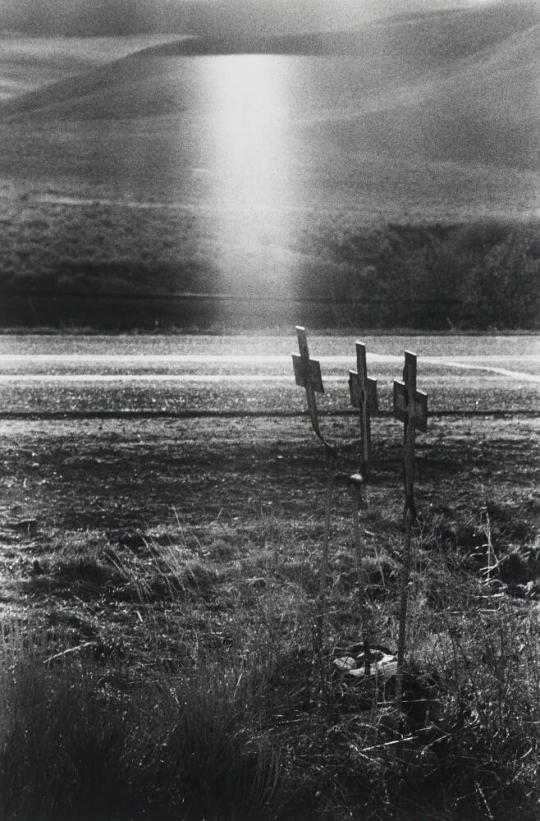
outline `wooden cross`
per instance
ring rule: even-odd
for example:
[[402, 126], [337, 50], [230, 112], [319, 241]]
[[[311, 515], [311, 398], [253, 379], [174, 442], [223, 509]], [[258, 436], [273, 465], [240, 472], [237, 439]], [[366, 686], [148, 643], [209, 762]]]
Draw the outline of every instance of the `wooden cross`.
[[360, 416], [362, 451], [362, 458], [361, 473], [365, 478], [369, 470], [371, 442], [371, 415], [378, 412], [377, 380], [367, 376], [366, 345], [357, 341], [356, 348], [357, 371], [349, 370], [349, 381], [351, 404], [360, 410]]
[[405, 351], [405, 364], [403, 372], [403, 382], [394, 381], [393, 402], [393, 413], [395, 418], [404, 423], [404, 470], [405, 492], [405, 512], [414, 520], [416, 515], [414, 496], [415, 459], [414, 455], [416, 430], [427, 432], [427, 394], [416, 389], [417, 375], [417, 356], [413, 353]]
[[305, 328], [301, 326], [296, 326], [296, 330], [300, 354], [292, 354], [296, 384], [304, 388], [306, 393], [308, 408], [313, 429], [316, 435], [326, 444], [320, 430], [318, 418], [318, 412], [315, 393], [324, 393], [324, 388], [322, 382], [320, 363], [316, 360], [310, 359], [308, 345], [306, 335]]
[[412, 524], [416, 517], [414, 497], [414, 464], [415, 430], [427, 431], [427, 395], [416, 389], [417, 373], [417, 356], [406, 350], [403, 382], [394, 381], [394, 416], [404, 423], [404, 471], [405, 493], [405, 540], [400, 587], [400, 605], [396, 681], [396, 700], [398, 708], [401, 712], [403, 695], [403, 678], [407, 623], [408, 592], [412, 555]]

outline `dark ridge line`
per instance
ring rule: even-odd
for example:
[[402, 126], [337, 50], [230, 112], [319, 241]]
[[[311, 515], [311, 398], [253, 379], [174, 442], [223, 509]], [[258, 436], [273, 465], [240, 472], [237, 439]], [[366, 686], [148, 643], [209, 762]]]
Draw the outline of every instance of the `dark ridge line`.
[[[129, 301], [144, 301], [153, 302], [157, 301], [216, 302], [269, 303], [295, 305], [311, 304], [352, 306], [359, 305], [377, 305], [386, 303], [383, 299], [354, 300], [348, 299], [334, 299], [330, 301], [323, 297], [284, 297], [252, 294], [248, 295], [243, 294], [203, 293], [192, 292], [180, 293], [90, 293], [64, 292], [55, 293], [39, 291], [28, 293], [21, 293], [14, 291], [1, 294], [3, 300], [35, 300], [55, 302], [65, 299], [83, 301], [87, 300], [104, 301], [118, 300]], [[463, 301], [457, 298], [449, 297], [417, 297], [414, 303], [427, 304], [461, 305]]]
[[[234, 419], [251, 418], [255, 419], [274, 418], [292, 419], [309, 418], [308, 411], [265, 411], [233, 410], [229, 411], [211, 410], [161, 411], [128, 411], [53, 411], [49, 412], [17, 411], [8, 411], [0, 412], [0, 421], [20, 421], [29, 420], [33, 421], [123, 419]], [[446, 410], [432, 411], [427, 414], [429, 418], [465, 417], [492, 418], [507, 418], [519, 416], [534, 418], [540, 416], [540, 412], [526, 409], [514, 410]], [[353, 417], [358, 416], [358, 411], [349, 410], [323, 411], [319, 414], [322, 418]], [[393, 411], [383, 411], [378, 413], [376, 418], [393, 418]]]

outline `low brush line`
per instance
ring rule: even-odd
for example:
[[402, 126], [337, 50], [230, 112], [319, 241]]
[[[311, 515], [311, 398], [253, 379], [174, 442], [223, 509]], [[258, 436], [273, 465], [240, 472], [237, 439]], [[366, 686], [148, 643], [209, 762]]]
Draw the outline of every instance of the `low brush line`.
[[[116, 293], [85, 293], [65, 291], [57, 293], [37, 290], [31, 293], [24, 293], [13, 291], [2, 295], [3, 300], [37, 300], [51, 302], [57, 302], [62, 300], [99, 301], [168, 302], [172, 301], [183, 302], [206, 302], [254, 304], [274, 304], [290, 306], [315, 305], [341, 305], [349, 307], [370, 305], [376, 306], [386, 304], [384, 299], [357, 300], [345, 299], [333, 299], [329, 302], [325, 297], [312, 297], [292, 298], [288, 296], [269, 296], [261, 294], [195, 292], [147, 293], [120, 292]], [[415, 301], [420, 304], [447, 305], [461, 305], [463, 300], [452, 298], [418, 297]]]
[[[309, 417], [309, 413], [302, 411], [267, 411], [233, 410], [229, 411], [217, 410], [154, 411], [150, 410], [126, 410], [122, 411], [51, 411], [47, 412], [23, 411], [8, 411], [0, 412], [0, 421], [14, 421], [33, 420], [37, 421], [58, 420], [107, 419], [211, 419], [248, 418], [259, 419], [274, 418], [299, 419]], [[519, 416], [530, 418], [539, 418], [540, 412], [527, 409], [511, 409], [507, 410], [442, 410], [429, 412], [429, 418], [463, 417], [494, 418], [512, 418]], [[340, 411], [320, 411], [320, 417], [329, 418], [352, 417], [357, 415], [357, 411], [342, 410]], [[393, 419], [393, 411], [381, 411], [375, 418]]]

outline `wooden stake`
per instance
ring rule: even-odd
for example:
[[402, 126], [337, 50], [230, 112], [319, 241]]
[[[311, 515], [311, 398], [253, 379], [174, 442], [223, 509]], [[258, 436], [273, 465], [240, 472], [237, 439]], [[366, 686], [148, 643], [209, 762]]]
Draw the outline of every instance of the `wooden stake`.
[[324, 645], [324, 637], [326, 616], [328, 579], [329, 557], [330, 523], [335, 480], [334, 471], [330, 471], [328, 478], [325, 512], [325, 523], [323, 549], [321, 560], [319, 579], [318, 610], [316, 617], [316, 653], [320, 658]]
[[299, 349], [299, 355], [293, 354], [292, 357], [295, 376], [296, 384], [304, 388], [306, 393], [307, 403], [313, 429], [318, 438], [324, 442], [320, 429], [318, 415], [318, 411], [315, 393], [324, 393], [319, 361], [310, 358], [305, 328], [301, 326], [296, 326], [296, 330]]
[[413, 353], [406, 351], [403, 375], [403, 382], [394, 381], [393, 409], [394, 417], [404, 423], [404, 447], [403, 452], [405, 496], [405, 511], [411, 511], [413, 521], [416, 516], [414, 496], [415, 461], [415, 430], [426, 432], [427, 428], [427, 394], [416, 389], [417, 375], [417, 356]]
[[416, 517], [416, 509], [414, 495], [415, 463], [415, 430], [427, 431], [427, 394], [416, 390], [417, 374], [417, 356], [406, 350], [403, 382], [394, 381], [394, 417], [404, 423], [404, 440], [403, 453], [405, 498], [404, 519], [405, 537], [401, 581], [398, 646], [396, 678], [396, 701], [399, 711], [402, 707], [403, 689], [403, 676], [406, 642], [409, 579], [412, 559], [412, 527]]
[[356, 474], [349, 478], [349, 489], [353, 505], [353, 538], [357, 563], [360, 605], [360, 611], [362, 627], [362, 636], [364, 652], [364, 676], [369, 676], [371, 672], [370, 633], [370, 623], [365, 569], [363, 563], [364, 554], [360, 531], [359, 512], [362, 501], [363, 476]]
[[369, 473], [371, 446], [371, 415], [378, 412], [377, 380], [368, 377], [367, 372], [366, 345], [357, 341], [356, 346], [357, 371], [349, 371], [349, 381], [351, 404], [360, 410], [361, 444], [361, 472], [365, 479]]

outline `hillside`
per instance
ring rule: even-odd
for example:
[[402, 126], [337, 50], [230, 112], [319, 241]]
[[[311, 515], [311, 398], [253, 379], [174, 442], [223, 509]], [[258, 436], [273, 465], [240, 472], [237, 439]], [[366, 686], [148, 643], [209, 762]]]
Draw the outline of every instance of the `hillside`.
[[451, 63], [413, 81], [370, 97], [358, 111], [321, 117], [321, 127], [336, 133], [336, 120], [341, 120], [340, 128], [349, 141], [368, 142], [378, 150], [407, 156], [420, 154], [433, 159], [499, 164], [523, 169], [539, 167], [540, 119], [538, 80], [540, 73], [540, 26], [536, 25], [490, 47]]
[[74, 75], [80, 75], [107, 62], [111, 62], [136, 51], [177, 38], [172, 35], [151, 35], [116, 37], [89, 37], [85, 38], [69, 37], [39, 38], [23, 37], [0, 33], [0, 102], [60, 81]]
[[[151, 118], [153, 134], [162, 123], [162, 139], [166, 141], [169, 128], [175, 140], [178, 126], [170, 121], [180, 118], [183, 124], [200, 116], [194, 80], [185, 61], [203, 55], [230, 54], [258, 54], [303, 55], [306, 68], [297, 70], [298, 63], [291, 64], [287, 93], [292, 102], [286, 114], [293, 128], [314, 129], [315, 138], [336, 140], [342, 148], [409, 157], [418, 155], [434, 159], [475, 160], [521, 168], [535, 167], [537, 160], [538, 75], [539, 67], [539, 13], [522, 14], [503, 9], [496, 12], [474, 10], [413, 15], [375, 23], [353, 31], [277, 38], [191, 39], [156, 46], [83, 74], [12, 99], [0, 105], [0, 122], [22, 123], [29, 121], [56, 123]], [[331, 60], [322, 65], [315, 60]]]
[[[289, 299], [293, 293], [356, 294], [361, 272], [377, 270], [374, 280], [367, 278], [370, 294], [379, 280], [401, 299], [393, 282], [415, 281], [420, 291], [453, 292], [455, 278], [462, 279], [461, 293], [475, 295], [483, 321], [531, 324], [536, 305], [530, 284], [536, 273], [538, 191], [538, 70], [539, 16], [484, 9], [410, 15], [348, 31], [285, 37], [196, 39], [150, 48], [13, 99], [0, 106], [0, 219], [4, 228], [0, 250], [0, 288], [6, 293], [167, 293], [173, 291], [277, 294]], [[479, 244], [486, 258], [479, 268], [475, 254], [460, 248], [461, 226], [487, 219], [525, 226], [491, 255], [500, 233], [488, 231], [489, 242]], [[491, 300], [493, 270], [498, 269], [504, 306], [516, 290], [513, 313], [481, 308]], [[394, 225], [407, 226], [405, 247]], [[39, 321], [25, 302], [25, 321]], [[446, 228], [452, 228], [452, 243], [444, 240]], [[154, 309], [141, 307], [146, 322]], [[86, 315], [83, 302], [77, 317]]]
[[[427, 3], [423, 0], [293, 0], [181, 0], [91, 0], [40, 0], [3, 0], [0, 6], [0, 28], [16, 30], [35, 37], [67, 35], [74, 37], [125, 35], [171, 32], [203, 36], [238, 36], [279, 35], [311, 31], [340, 30], [364, 24], [370, 20], [410, 11], [425, 10]], [[474, 5], [474, 0], [429, 0], [429, 7], [440, 9]], [[516, 0], [493, 0], [493, 4], [506, 7], [516, 5]]]

